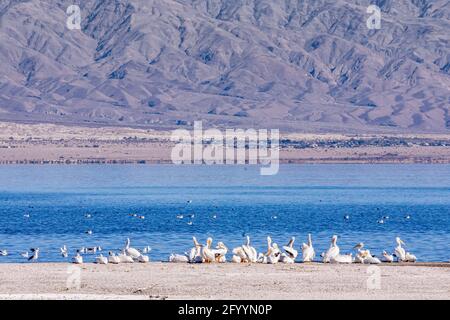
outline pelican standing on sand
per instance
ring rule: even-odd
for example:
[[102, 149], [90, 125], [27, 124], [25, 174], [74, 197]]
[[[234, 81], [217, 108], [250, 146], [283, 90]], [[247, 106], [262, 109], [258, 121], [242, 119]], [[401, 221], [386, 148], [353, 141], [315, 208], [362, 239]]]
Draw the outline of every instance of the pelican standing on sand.
[[203, 245], [202, 245], [197, 241], [196, 237], [193, 237], [194, 247], [190, 250], [189, 257], [189, 262], [192, 263], [201, 263], [203, 262], [202, 249]]
[[109, 251], [108, 263], [113, 264], [119, 264], [120, 262], [120, 258], [111, 251]]
[[212, 243], [212, 239], [210, 236], [207, 240], [205, 248], [204, 246], [202, 252], [203, 262], [209, 263], [214, 262], [215, 262], [215, 255], [214, 251], [211, 247]]
[[386, 262], [391, 263], [395, 260], [394, 259], [393, 255], [388, 254], [386, 251], [383, 251], [382, 254], [383, 259], [382, 257], [383, 262]]
[[409, 262], [416, 262], [417, 260], [416, 256], [415, 255], [408, 252], [406, 252], [405, 257], [406, 261]]
[[67, 258], [68, 256], [68, 250], [66, 246], [67, 245], [63, 245], [62, 249], [61, 247], [60, 250], [61, 254], [63, 258]]
[[104, 265], [108, 264], [108, 258], [103, 256], [101, 253], [100, 255], [96, 257], [95, 262], [97, 264], [104, 264]]
[[281, 257], [281, 252], [277, 244], [276, 243], [272, 243], [272, 240], [270, 236], [267, 237], [267, 242], [268, 250], [266, 254], [261, 257], [263, 263], [274, 264], [278, 263]]
[[246, 256], [246, 262], [255, 263], [257, 260], [257, 252], [255, 248], [250, 245], [250, 236], [247, 235], [246, 238], [246, 244], [242, 245], [242, 249]]
[[40, 249], [38, 248], [32, 248], [29, 250], [33, 253], [28, 259], [28, 261], [37, 261], [39, 257], [39, 253]]
[[308, 244], [303, 243], [302, 246], [302, 254], [303, 262], [311, 262], [314, 260], [315, 256], [315, 252], [313, 247], [311, 234], [308, 234]]
[[288, 244], [286, 246], [282, 246], [285, 251], [285, 253], [282, 253], [281, 256], [281, 262], [286, 263], [295, 263], [295, 260], [298, 254], [298, 251], [295, 249], [294, 248], [295, 237], [292, 237]]
[[141, 256], [141, 254], [137, 249], [130, 247], [130, 243], [131, 243], [129, 238], [127, 238], [124, 250], [124, 253], [134, 259], [138, 259], [139, 256]]
[[401, 237], [396, 237], [396, 240], [397, 246], [394, 250], [395, 256], [397, 257], [397, 261], [400, 262], [406, 261], [406, 254], [405, 249], [401, 246], [406, 244], [399, 238]]
[[351, 252], [350, 254], [343, 254], [345, 255], [340, 254], [331, 257], [329, 262], [332, 263], [344, 264], [348, 264], [353, 263], [353, 260]]
[[176, 263], [188, 263], [189, 261], [189, 257], [187, 253], [183, 254], [185, 255], [178, 254], [174, 254], [172, 253], [169, 257], [169, 262]]
[[324, 263], [328, 263], [332, 260], [331, 259], [336, 257], [339, 255], [340, 251], [339, 247], [337, 245], [337, 235], [333, 235], [330, 247], [324, 255], [323, 257], [323, 261]]
[[119, 259], [121, 263], [134, 263], [134, 259], [131, 256], [126, 254], [126, 250], [124, 248], [121, 253], [118, 256]]
[[83, 264], [83, 258], [80, 254], [80, 252], [78, 249], [76, 254], [72, 259], [72, 263], [77, 264]]

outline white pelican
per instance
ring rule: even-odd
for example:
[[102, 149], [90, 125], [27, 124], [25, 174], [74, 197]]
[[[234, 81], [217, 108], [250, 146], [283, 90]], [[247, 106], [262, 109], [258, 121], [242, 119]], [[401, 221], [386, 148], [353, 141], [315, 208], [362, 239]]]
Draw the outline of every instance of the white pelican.
[[367, 260], [371, 256], [369, 250], [363, 250], [364, 244], [365, 243], [361, 242], [356, 245], [353, 248], [357, 250], [357, 253], [355, 257], [355, 263], [371, 263]]
[[134, 263], [134, 259], [130, 256], [126, 254], [125, 249], [118, 255], [118, 257], [121, 263]]
[[[250, 245], [250, 238], [247, 234], [246, 239], [246, 244], [244, 245], [242, 245], [242, 249], [246, 256], [245, 260], [248, 260], [245, 262], [249, 262], [254, 263], [257, 261], [257, 252], [255, 248]], [[241, 258], [242, 260], [242, 257]]]
[[184, 255], [178, 254], [174, 254], [172, 253], [169, 257], [169, 262], [178, 263], [187, 263], [189, 262], [189, 258], [186, 252]]
[[133, 259], [137, 259], [141, 254], [137, 249], [130, 247], [130, 240], [131, 239], [127, 238], [124, 250], [125, 255], [129, 256]]
[[233, 263], [241, 263], [242, 261], [242, 260], [239, 256], [235, 255], [233, 255], [231, 261]]
[[194, 236], [193, 238], [194, 246], [191, 250], [189, 256], [189, 262], [192, 263], [203, 263], [202, 250], [203, 245], [200, 244]]
[[406, 261], [406, 254], [405, 249], [401, 246], [406, 244], [399, 238], [401, 237], [396, 237], [396, 240], [397, 246], [394, 250], [394, 252], [398, 262]]
[[386, 251], [383, 251], [382, 255], [383, 257], [383, 262], [386, 262], [391, 263], [395, 260], [394, 259], [393, 255], [388, 254]]
[[83, 258], [80, 254], [80, 252], [81, 251], [77, 250], [77, 254], [72, 258], [72, 263], [77, 264], [83, 264]]
[[202, 252], [203, 261], [208, 263], [216, 261], [215, 260], [215, 255], [214, 251], [211, 247], [212, 242], [212, 238], [210, 236], [207, 240], [205, 248], [204, 246]]
[[246, 254], [242, 247], [243, 246], [234, 248], [232, 252], [233, 252], [232, 262], [237, 263], [242, 263], [249, 262]]
[[340, 251], [339, 247], [337, 245], [337, 236], [335, 235], [333, 235], [330, 247], [324, 255], [323, 258], [323, 262], [326, 263], [330, 262], [331, 259], [339, 255]]
[[406, 252], [405, 257], [406, 261], [409, 262], [416, 262], [417, 260], [416, 256], [415, 255], [408, 252]]
[[286, 263], [295, 263], [295, 260], [298, 254], [298, 252], [293, 246], [295, 241], [295, 237], [292, 237], [287, 246], [282, 246], [286, 253], [282, 253], [280, 258], [281, 262]]
[[[364, 263], [369, 264], [379, 264], [381, 263], [380, 259], [375, 256], [370, 254], [370, 252], [369, 252], [368, 256], [364, 259]], [[367, 250], [365, 251], [369, 251], [370, 250]]]
[[109, 252], [108, 263], [113, 264], [119, 264], [121, 262], [119, 257], [114, 253], [110, 251]]
[[[267, 262], [267, 256], [265, 254], [261, 253], [259, 253], [258, 257], [257, 262], [260, 263], [266, 264]], [[268, 253], [270, 251], [269, 249]]]
[[37, 260], [39, 257], [39, 253], [40, 249], [38, 248], [32, 248], [29, 250], [33, 253], [28, 259], [28, 261], [37, 261]]
[[140, 256], [136, 258], [136, 261], [140, 263], [147, 263], [151, 260], [150, 259], [148, 255], [140, 255]]
[[222, 263], [226, 262], [226, 258], [225, 256], [228, 251], [228, 249], [224, 244], [223, 242], [218, 242], [218, 243], [215, 250], [213, 250], [215, 257], [215, 261], [218, 262]]
[[315, 252], [313, 247], [311, 234], [308, 234], [308, 244], [303, 243], [302, 246], [302, 254], [303, 262], [312, 262], [315, 257]]
[[294, 248], [295, 237], [292, 237], [288, 244], [285, 246], [283, 246], [283, 248], [286, 252], [288, 256], [289, 256], [295, 260], [298, 254], [298, 251], [295, 249]]
[[352, 255], [351, 253], [349, 254], [342, 255], [340, 254], [331, 257], [329, 262], [332, 263], [347, 263], [345, 264], [352, 263], [353, 261]]
[[0, 256], [7, 256], [8, 254], [7, 250], [0, 250]]
[[95, 263], [98, 264], [108, 264], [108, 258], [103, 256], [101, 253], [100, 255], [95, 258]]
[[66, 245], [63, 245], [62, 249], [61, 247], [60, 250], [62, 257], [67, 258], [68, 256], [68, 251]]
[[143, 254], [147, 254], [150, 253], [151, 249], [152, 250], [150, 246], [146, 246], [142, 251]]
[[29, 258], [29, 252], [27, 251], [23, 252], [22, 251], [21, 256], [24, 258]]
[[93, 233], [93, 231], [91, 230], [87, 230], [85, 233], [89, 235], [92, 235]]

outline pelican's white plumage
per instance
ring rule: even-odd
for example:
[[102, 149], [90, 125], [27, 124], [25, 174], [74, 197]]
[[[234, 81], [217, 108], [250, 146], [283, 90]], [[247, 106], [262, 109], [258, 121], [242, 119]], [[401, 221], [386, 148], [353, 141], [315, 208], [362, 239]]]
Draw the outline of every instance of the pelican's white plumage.
[[286, 246], [282, 246], [286, 253], [285, 256], [291, 258], [286, 260], [290, 263], [291, 260], [295, 260], [298, 255], [298, 251], [294, 248], [295, 237], [292, 237], [289, 242]]
[[83, 258], [80, 254], [80, 252], [78, 249], [76, 254], [72, 259], [72, 263], [77, 264], [83, 264]]
[[223, 242], [218, 242], [218, 244], [215, 250], [213, 250], [214, 255], [215, 257], [215, 261], [221, 263], [227, 262], [226, 261], [226, 255], [228, 251], [228, 249]]
[[148, 255], [142, 255], [142, 254], [136, 258], [135, 261], [139, 262], [140, 263], [147, 263], [151, 260], [150, 259]]
[[281, 257], [281, 252], [277, 244], [276, 243], [272, 243], [272, 240], [270, 236], [268, 236], [267, 239], [268, 247], [268, 251], [266, 255], [267, 257], [267, 263], [271, 264], [275, 264], [279, 262]]
[[237, 255], [233, 255], [231, 261], [233, 263], [241, 263], [242, 261], [241, 257]]
[[68, 250], [66, 246], [67, 245], [62, 245], [64, 246], [60, 248], [60, 250], [62, 257], [67, 258], [68, 256]]
[[211, 247], [212, 243], [212, 239], [213, 238], [209, 237], [206, 242], [206, 246], [204, 247], [203, 248], [202, 253], [203, 261], [207, 263], [210, 263], [215, 261], [215, 255], [214, 251]]
[[387, 251], [383, 251], [382, 256], [383, 263], [384, 262], [392, 263], [394, 261], [394, 257], [386, 252]]
[[95, 263], [98, 264], [108, 264], [108, 258], [103, 256], [101, 253], [100, 255], [95, 258]]
[[337, 236], [335, 235], [333, 235], [330, 247], [324, 255], [323, 257], [323, 261], [324, 263], [328, 263], [332, 260], [331, 259], [336, 257], [339, 255], [340, 251], [339, 247], [337, 245]]
[[408, 252], [406, 252], [405, 257], [406, 261], [409, 262], [416, 262], [417, 260], [416, 256]]
[[131, 256], [127, 255], [125, 250], [121, 250], [123, 251], [118, 255], [118, 257], [121, 263], [133, 263], [134, 261], [134, 260]]
[[121, 262], [119, 257], [114, 253], [110, 251], [109, 253], [108, 262], [112, 264], [119, 264]]
[[246, 256], [246, 262], [248, 262], [255, 263], [257, 260], [257, 252], [255, 248], [250, 245], [250, 238], [247, 234], [246, 239], [246, 244], [242, 245], [242, 248]]
[[313, 247], [311, 234], [308, 234], [308, 244], [303, 243], [302, 246], [302, 256], [303, 262], [312, 262], [315, 257], [315, 252]]
[[201, 263], [203, 262], [202, 249], [203, 246], [199, 243], [195, 237], [193, 237], [194, 247], [190, 250], [189, 257], [189, 262], [192, 263]]
[[127, 238], [124, 250], [126, 255], [129, 256], [134, 259], [138, 259], [141, 254], [137, 249], [130, 247], [130, 240], [131, 239]]
[[185, 253], [184, 255], [178, 254], [174, 254], [172, 253], [169, 257], [169, 262], [176, 263], [187, 263], [189, 262], [189, 258], [187, 254]]

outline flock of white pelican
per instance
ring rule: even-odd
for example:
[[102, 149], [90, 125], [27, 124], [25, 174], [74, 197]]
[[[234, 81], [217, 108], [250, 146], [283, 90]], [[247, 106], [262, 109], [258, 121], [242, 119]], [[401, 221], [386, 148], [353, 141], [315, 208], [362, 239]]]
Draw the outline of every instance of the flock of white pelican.
[[[331, 244], [327, 251], [320, 255], [322, 263], [351, 263], [378, 264], [384, 262], [390, 263], [395, 261], [400, 262], [416, 262], [416, 256], [408, 252], [401, 246], [406, 244], [398, 237], [396, 239], [397, 246], [392, 254], [383, 251], [381, 259], [372, 254], [369, 249], [364, 249], [364, 243], [358, 243], [353, 249], [357, 251], [353, 257], [353, 253], [345, 254], [341, 254], [337, 241], [338, 237], [334, 235], [331, 240]], [[288, 264], [295, 263], [299, 253], [294, 247], [295, 237], [292, 237], [286, 246], [282, 246], [282, 251], [277, 244], [272, 241], [271, 236], [267, 237], [267, 251], [258, 253], [250, 243], [250, 238], [248, 235], [244, 244], [232, 250], [231, 263], [259, 263], [270, 264], [283, 263]], [[194, 245], [189, 251], [182, 254], [171, 254], [169, 258], [169, 262], [182, 263], [222, 263], [227, 262], [226, 254], [228, 253], [228, 249], [223, 242], [218, 242], [215, 248], [212, 247], [213, 238], [208, 238], [205, 245], [200, 244], [194, 236], [193, 238]], [[313, 262], [316, 256], [312, 241], [312, 237], [309, 233], [307, 243], [303, 243], [301, 247], [301, 258], [303, 262]]]
[[[383, 251], [380, 258], [372, 254], [369, 249], [365, 248], [362, 242], [354, 246], [355, 253], [342, 254], [337, 243], [338, 238], [335, 234], [331, 239], [331, 244], [327, 251], [320, 254], [321, 262], [328, 263], [346, 264], [350, 263], [377, 264], [384, 262], [391, 263], [395, 261], [400, 262], [416, 262], [417, 257], [404, 249], [405, 243], [397, 236], [396, 241], [397, 245], [392, 254]], [[294, 246], [296, 237], [291, 238], [287, 245], [280, 247], [272, 241], [271, 237], [267, 236], [267, 249], [263, 252], [259, 252], [250, 244], [250, 237], [246, 236], [245, 244], [232, 249], [231, 263], [252, 263], [275, 264], [280, 263], [291, 264], [296, 262], [299, 252]], [[178, 263], [224, 263], [228, 261], [226, 256], [229, 250], [223, 242], [218, 242], [214, 248], [212, 238], [207, 238], [205, 245], [199, 243], [197, 239], [193, 236], [193, 247], [183, 254], [171, 254], [168, 259], [169, 262]], [[100, 253], [95, 258], [95, 263], [99, 264], [140, 263], [146, 263], [150, 261], [149, 255], [151, 248], [147, 246], [141, 250], [131, 247], [131, 242], [128, 237], [124, 247], [117, 253], [110, 250], [107, 257]], [[301, 262], [315, 262], [316, 255], [311, 235], [309, 233], [307, 243], [301, 244]], [[71, 262], [75, 264], [83, 264], [83, 254], [96, 254], [102, 251], [101, 247], [84, 248], [76, 250], [76, 255], [71, 258]], [[34, 262], [39, 260], [40, 248], [34, 248], [20, 254], [29, 261]], [[60, 248], [60, 253], [63, 258], [69, 258], [69, 249], [65, 245]], [[7, 250], [0, 250], [0, 256], [8, 255]]]

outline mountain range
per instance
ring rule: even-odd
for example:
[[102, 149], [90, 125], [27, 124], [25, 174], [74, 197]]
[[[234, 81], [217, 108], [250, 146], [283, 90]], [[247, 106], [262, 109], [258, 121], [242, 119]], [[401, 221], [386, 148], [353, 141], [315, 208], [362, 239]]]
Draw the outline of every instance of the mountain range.
[[[94, 126], [103, 125], [141, 127], [153, 129], [187, 127], [200, 120], [210, 127], [275, 128], [290, 132], [333, 132], [352, 133], [393, 132], [448, 132], [450, 128], [450, 0], [158, 0], [0, 0], [0, 120], [27, 122], [45, 122]], [[70, 5], [78, 5], [81, 10], [81, 30], [69, 30], [66, 24], [69, 15], [65, 12]], [[381, 11], [381, 29], [369, 29], [365, 23], [370, 16], [366, 10], [369, 5], [377, 5]]]

